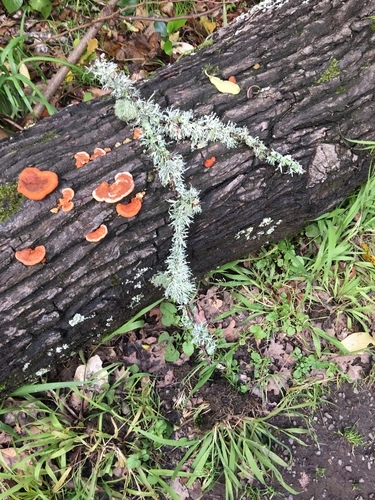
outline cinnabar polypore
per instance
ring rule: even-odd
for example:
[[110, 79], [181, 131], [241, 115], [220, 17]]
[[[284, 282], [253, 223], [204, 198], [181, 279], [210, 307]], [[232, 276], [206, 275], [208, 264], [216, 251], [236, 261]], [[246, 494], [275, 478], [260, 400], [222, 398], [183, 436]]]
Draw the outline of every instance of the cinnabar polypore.
[[216, 161], [216, 157], [212, 156], [214, 157], [208, 158], [210, 159], [205, 160], [204, 165], [206, 168], [210, 168], [214, 165]]
[[74, 203], [72, 202], [72, 198], [73, 200], [75, 194], [73, 189], [69, 188], [65, 188], [63, 189], [62, 190], [62, 198], [59, 199], [59, 206], [62, 210], [63, 212], [67, 212], [71, 211], [74, 207]]
[[55, 190], [58, 185], [58, 178], [57, 174], [51, 171], [42, 171], [36, 167], [26, 167], [20, 174], [17, 189], [19, 193], [32, 200], [38, 201], [43, 199]]
[[115, 181], [111, 186], [106, 182], [102, 182], [92, 193], [93, 198], [99, 202], [116, 203], [131, 193], [134, 189], [134, 183], [132, 175], [128, 171], [123, 173], [118, 173], [115, 177]]
[[96, 158], [101, 156], [105, 156], [106, 155], [106, 151], [104, 149], [100, 148], [95, 148], [93, 153], [90, 157], [90, 160], [94, 160]]
[[116, 212], [121, 216], [126, 218], [130, 218], [133, 217], [138, 214], [141, 209], [142, 205], [143, 193], [137, 193], [135, 197], [127, 204], [117, 204], [116, 207]]
[[90, 156], [87, 152], [83, 151], [81, 152], [77, 152], [74, 156], [76, 162], [75, 164], [76, 168], [80, 168], [86, 164], [90, 161]]
[[33, 248], [26, 248], [22, 250], [15, 251], [15, 258], [23, 264], [27, 266], [32, 266], [42, 262], [45, 259], [46, 251], [45, 247], [43, 245]]
[[102, 224], [101, 226], [94, 231], [85, 235], [85, 237], [87, 241], [92, 242], [97, 242], [103, 239], [108, 233], [108, 229], [106, 225]]

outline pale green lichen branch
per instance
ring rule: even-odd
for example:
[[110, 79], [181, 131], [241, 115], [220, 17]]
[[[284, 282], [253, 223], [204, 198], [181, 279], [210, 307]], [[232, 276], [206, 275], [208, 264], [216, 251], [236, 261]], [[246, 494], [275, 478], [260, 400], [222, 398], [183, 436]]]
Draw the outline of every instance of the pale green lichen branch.
[[[191, 270], [187, 260], [186, 247], [189, 227], [195, 215], [201, 211], [199, 203], [199, 192], [193, 187], [187, 186], [184, 176], [187, 168], [183, 156], [169, 152], [166, 138], [176, 141], [189, 140], [192, 150], [203, 147], [210, 142], [221, 142], [228, 148], [233, 148], [243, 143], [250, 147], [256, 156], [272, 165], [277, 165], [281, 172], [285, 171], [291, 175], [303, 172], [302, 166], [290, 157], [269, 149], [257, 138], [252, 137], [246, 127], [238, 127], [232, 122], [224, 123], [214, 114], [198, 117], [191, 111], [169, 108], [163, 109], [151, 99], [143, 100], [132, 82], [124, 73], [118, 72], [117, 65], [101, 59], [93, 64], [91, 71], [99, 80], [103, 88], [113, 89], [113, 94], [116, 98], [115, 115], [122, 120], [142, 128], [143, 134], [141, 140], [148, 150], [163, 186], [173, 188], [177, 196], [176, 200], [170, 201], [169, 215], [173, 231], [171, 250], [166, 262], [166, 270], [156, 275], [153, 279], [154, 285], [164, 287], [166, 298], [171, 299], [181, 306], [187, 306], [194, 297], [196, 290]], [[204, 346], [207, 352], [211, 353], [214, 343], [206, 325], [195, 323], [185, 314], [185, 326], [189, 326], [195, 344]]]

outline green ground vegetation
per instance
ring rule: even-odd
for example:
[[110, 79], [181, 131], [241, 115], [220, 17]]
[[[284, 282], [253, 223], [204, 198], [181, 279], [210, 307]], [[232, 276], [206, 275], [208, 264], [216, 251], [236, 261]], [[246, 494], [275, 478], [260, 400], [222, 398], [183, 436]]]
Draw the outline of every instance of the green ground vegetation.
[[[230, 292], [231, 306], [222, 316], [242, 315], [244, 322], [237, 340], [232, 342], [225, 341], [219, 328], [212, 332], [218, 339], [219, 347], [210, 359], [196, 350], [192, 356], [195, 365], [182, 381], [176, 408], [188, 415], [187, 420], [194, 423], [190, 436], [177, 437], [176, 429], [162, 413], [153, 375], [139, 372], [137, 366], [125, 367], [120, 363], [106, 367], [106, 384], [98, 391], [92, 385], [100, 372], [84, 382], [46, 382], [19, 389], [3, 403], [1, 430], [8, 440], [8, 448], [1, 449], [0, 498], [87, 498], [84, 492], [102, 492], [113, 498], [158, 498], [162, 495], [173, 499], [178, 497], [173, 487], [175, 480], [189, 488], [198, 483], [204, 492], [209, 490], [222, 472], [228, 499], [235, 498], [239, 491], [251, 490], [251, 498], [256, 498], [267, 489], [268, 475], [273, 474], [285, 489], [291, 491], [283, 479], [282, 470], [291, 461], [291, 453], [281, 439], [283, 435], [303, 443], [303, 434], [309, 431], [309, 420], [304, 411], [307, 407], [310, 414], [324, 399], [326, 391], [321, 381], [314, 378], [314, 372], [324, 374], [324, 382], [349, 380], [348, 376], [333, 360], [335, 354], [349, 353], [344, 343], [335, 335], [317, 326], [316, 311], [333, 317], [351, 333], [356, 330], [368, 331], [374, 306], [373, 284], [375, 277], [375, 266], [361, 245], [365, 242], [370, 249], [374, 249], [375, 205], [375, 178], [371, 175], [366, 184], [331, 212], [310, 223], [298, 236], [262, 249], [257, 256], [227, 264], [209, 274], [204, 286], [212, 284]], [[256, 389], [263, 406], [268, 404], [269, 384], [280, 389], [276, 407], [266, 415], [244, 415], [240, 418], [229, 414], [209, 429], [201, 430], [199, 421], [206, 408], [191, 402], [218, 373], [240, 394]], [[160, 335], [160, 343], [166, 345], [165, 354], [169, 361], [175, 360], [188, 348], [177, 310], [170, 302], [164, 302], [160, 308], [165, 333]], [[290, 355], [291, 364], [287, 385], [264, 349], [281, 337], [293, 346]], [[145, 310], [107, 339], [111, 341], [144, 325]], [[346, 428], [339, 433], [353, 447], [363, 444], [360, 429]], [[238, 356], [240, 350], [247, 352], [250, 380], [244, 380]], [[287, 420], [302, 417], [305, 425], [297, 427], [274, 424], [278, 415]], [[162, 459], [167, 449], [178, 451], [179, 461], [172, 467]], [[258, 480], [259, 488], [246, 486], [247, 480]], [[372, 369], [369, 376], [370, 381], [374, 378]]]

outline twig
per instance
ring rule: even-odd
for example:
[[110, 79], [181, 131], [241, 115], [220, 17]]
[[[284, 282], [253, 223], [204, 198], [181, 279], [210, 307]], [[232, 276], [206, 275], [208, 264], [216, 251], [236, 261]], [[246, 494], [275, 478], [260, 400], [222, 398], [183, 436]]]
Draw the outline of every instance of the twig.
[[[90, 39], [94, 38], [108, 17], [112, 15], [112, 12], [119, 0], [109, 0], [107, 5], [103, 9], [104, 16], [100, 18], [96, 21], [82, 38], [76, 48], [72, 51], [67, 60], [70, 64], [76, 64], [87, 48], [87, 43]], [[49, 102], [52, 98], [64, 80], [69, 71], [70, 68], [66, 66], [62, 66], [54, 76], [48, 83], [47, 88], [44, 94], [45, 99]], [[45, 108], [44, 104], [38, 103], [33, 110], [33, 118], [29, 114], [25, 121], [32, 119], [33, 121], [40, 118]]]

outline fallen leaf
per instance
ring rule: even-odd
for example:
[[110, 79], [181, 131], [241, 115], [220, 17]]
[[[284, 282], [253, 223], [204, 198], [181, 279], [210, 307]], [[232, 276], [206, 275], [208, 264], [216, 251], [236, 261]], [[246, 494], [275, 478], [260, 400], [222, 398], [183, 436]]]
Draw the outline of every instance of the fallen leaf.
[[156, 385], [157, 388], [163, 388], [169, 386], [173, 381], [174, 380], [174, 376], [173, 369], [171, 369], [167, 371], [168, 372], [164, 375], [164, 379], [163, 380], [159, 380]]
[[363, 259], [367, 262], [369, 262], [375, 265], [375, 256], [371, 253], [367, 244], [363, 243], [361, 246], [365, 252], [362, 256]]
[[301, 486], [304, 490], [306, 489], [310, 481], [310, 479], [308, 475], [304, 470], [300, 475], [300, 477], [298, 480]]
[[[359, 380], [362, 376], [363, 370], [363, 366], [369, 363], [370, 358], [370, 354], [366, 353], [361, 353], [359, 354], [342, 355], [333, 357], [332, 356], [331, 361], [335, 363], [339, 366], [342, 371], [348, 375], [351, 381]], [[357, 362], [361, 364], [354, 365], [353, 362]]]
[[202, 16], [200, 19], [200, 22], [201, 24], [207, 32], [209, 34], [213, 33], [213, 32], [216, 28], [216, 23], [212, 21], [209, 20], [206, 16]]
[[212, 84], [216, 87], [219, 92], [224, 93], [235, 95], [239, 93], [241, 89], [240, 88], [238, 84], [225, 80], [221, 80], [220, 78], [210, 75], [205, 71], [206, 76], [207, 76]]
[[88, 361], [86, 365], [79, 365], [76, 370], [74, 377], [74, 381], [86, 381], [90, 378], [92, 378], [90, 385], [93, 389], [99, 392], [104, 389], [102, 389], [103, 384], [108, 383], [108, 372], [102, 368], [103, 364], [101, 358], [97, 355], [93, 355]]
[[228, 342], [233, 342], [239, 339], [239, 331], [237, 330], [236, 332], [236, 322], [233, 318], [229, 323], [227, 327], [222, 330], [223, 338]]
[[375, 345], [375, 339], [369, 334], [365, 332], [358, 332], [351, 334], [340, 342], [351, 352], [363, 350], [367, 348], [369, 344]]
[[178, 42], [173, 46], [172, 53], [172, 54], [178, 56], [188, 52], [190, 52], [194, 50], [194, 48], [191, 44], [184, 42]]

